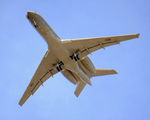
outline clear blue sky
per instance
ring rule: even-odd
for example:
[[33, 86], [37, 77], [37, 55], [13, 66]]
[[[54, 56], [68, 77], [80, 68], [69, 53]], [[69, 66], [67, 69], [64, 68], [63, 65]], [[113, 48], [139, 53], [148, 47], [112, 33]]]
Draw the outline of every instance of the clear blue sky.
[[[150, 0], [102, 0], [29, 0], [0, 0], [0, 53], [1, 57], [0, 62], [0, 120], [82, 120], [150, 120], [150, 49]], [[35, 11], [42, 15], [43, 17], [55, 31], [59, 35], [61, 39], [66, 39], [96, 37], [118, 35], [141, 33], [140, 38], [129, 41], [123, 42], [119, 45], [111, 46], [106, 48], [106, 51], [102, 49], [93, 53], [93, 54], [89, 56], [93, 62], [96, 68], [101, 68], [114, 69], [119, 73], [116, 75], [105, 76], [99, 77], [92, 78], [92, 88], [88, 84], [77, 99], [74, 94], [75, 86], [71, 83], [59, 73], [45, 82], [44, 87], [40, 87], [34, 95], [29, 98], [22, 108], [18, 104], [21, 97], [33, 75], [47, 49], [47, 44], [43, 39], [31, 25], [25, 16], [28, 11]]]

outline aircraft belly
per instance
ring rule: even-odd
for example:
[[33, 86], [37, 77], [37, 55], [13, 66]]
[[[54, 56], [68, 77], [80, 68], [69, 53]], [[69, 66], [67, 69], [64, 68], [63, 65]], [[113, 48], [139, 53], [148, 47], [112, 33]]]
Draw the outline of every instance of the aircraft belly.
[[78, 63], [71, 59], [70, 57], [70, 53], [68, 51], [63, 45], [59, 39], [55, 38], [55, 35], [54, 37], [50, 31], [49, 34], [48, 40], [45, 41], [49, 41], [49, 46], [51, 50], [52, 51], [53, 51], [56, 56], [58, 59], [58, 60], [63, 62], [65, 69], [69, 70], [70, 71], [74, 72], [78, 75], [81, 80], [89, 84], [90, 86], [91, 84], [91, 82], [89, 78], [79, 67]]
[[78, 71], [79, 69], [75, 61], [70, 58], [70, 54], [67, 49], [66, 49], [58, 38], [51, 34], [53, 33], [50, 31], [44, 36], [48, 36], [46, 38], [46, 40], [51, 51], [53, 51], [53, 52], [58, 59], [59, 61], [57, 62], [62, 61], [63, 63], [66, 68], [74, 71]]
[[77, 74], [83, 82], [84, 82], [92, 86], [92, 84], [89, 77], [88, 78], [88, 74], [87, 76], [81, 69]]

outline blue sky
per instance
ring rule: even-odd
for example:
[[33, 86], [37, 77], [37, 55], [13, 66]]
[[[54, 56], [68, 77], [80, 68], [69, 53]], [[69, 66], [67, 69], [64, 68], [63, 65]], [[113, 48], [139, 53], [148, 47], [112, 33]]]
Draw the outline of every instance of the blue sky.
[[[82, 119], [91, 120], [134, 120], [132, 119], [141, 120], [150, 120], [150, 68], [149, 64], [150, 58], [150, 49], [149, 51], [150, 37], [150, 0], [112, 0], [114, 1], [106, 0], [101, 1], [99, 0], [64, 0], [21, 0], [0, 0], [0, 23], [1, 27], [0, 32], [0, 52], [1, 56], [0, 69], [0, 120], [18, 120], [16, 119], [27, 120], [34, 119], [39, 120], [43, 119], [48, 120], [48, 119], [57, 120], [84, 120]], [[114, 69], [119, 73], [116, 75], [105, 76], [92, 78], [92, 88], [88, 84], [77, 99], [74, 94], [75, 86], [71, 83], [59, 73], [52, 78], [48, 79], [44, 84], [44, 87], [40, 87], [34, 95], [29, 98], [22, 108], [18, 104], [21, 97], [33, 75], [47, 49], [47, 44], [43, 39], [31, 25], [25, 16], [28, 11], [35, 11], [42, 15], [43, 17], [55, 31], [61, 39], [69, 39], [78, 38], [97, 37], [119, 35], [140, 33], [140, 38], [129, 41], [122, 42], [121, 45], [116, 45], [108, 47], [104, 50], [102, 49], [93, 53], [93, 54], [89, 56], [93, 62], [96, 68]]]

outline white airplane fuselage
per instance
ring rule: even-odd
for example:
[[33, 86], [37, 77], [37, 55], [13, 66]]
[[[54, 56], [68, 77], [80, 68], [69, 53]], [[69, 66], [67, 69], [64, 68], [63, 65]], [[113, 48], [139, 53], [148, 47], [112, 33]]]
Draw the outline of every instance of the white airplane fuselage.
[[60, 38], [58, 36], [48, 24], [38, 13], [32, 12], [28, 12], [27, 17], [31, 23], [48, 44], [48, 49], [53, 52], [58, 59], [58, 61], [54, 67], [56, 68], [58, 65], [58, 68], [60, 63], [62, 65], [62, 69], [61, 67], [60, 70], [65, 69], [70, 71], [74, 73], [84, 82], [90, 85], [92, 85], [90, 80], [89, 76], [85, 74], [76, 61], [71, 59], [70, 57], [71, 55], [69, 52], [63, 45]]

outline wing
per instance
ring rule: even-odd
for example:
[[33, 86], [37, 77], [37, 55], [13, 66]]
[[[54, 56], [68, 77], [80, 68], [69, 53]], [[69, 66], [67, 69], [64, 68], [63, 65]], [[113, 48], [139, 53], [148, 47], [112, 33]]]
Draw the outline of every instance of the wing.
[[104, 48], [105, 50], [105, 47], [113, 45], [118, 44], [123, 41], [129, 40], [131, 39], [138, 38], [140, 34], [133, 34], [129, 35], [116, 36], [104, 37], [92, 38], [78, 39], [66, 40], [62, 40], [63, 45], [66, 47], [71, 54], [79, 51], [82, 54], [79, 54], [79, 58], [81, 58], [99, 49]]
[[31, 80], [22, 97], [19, 102], [19, 105], [21, 105], [21, 107], [30, 96], [32, 94], [34, 94], [37, 89], [50, 77], [58, 72], [57, 70], [53, 69], [53, 65], [58, 62], [58, 60], [52, 51], [48, 50], [44, 56], [34, 75]]

